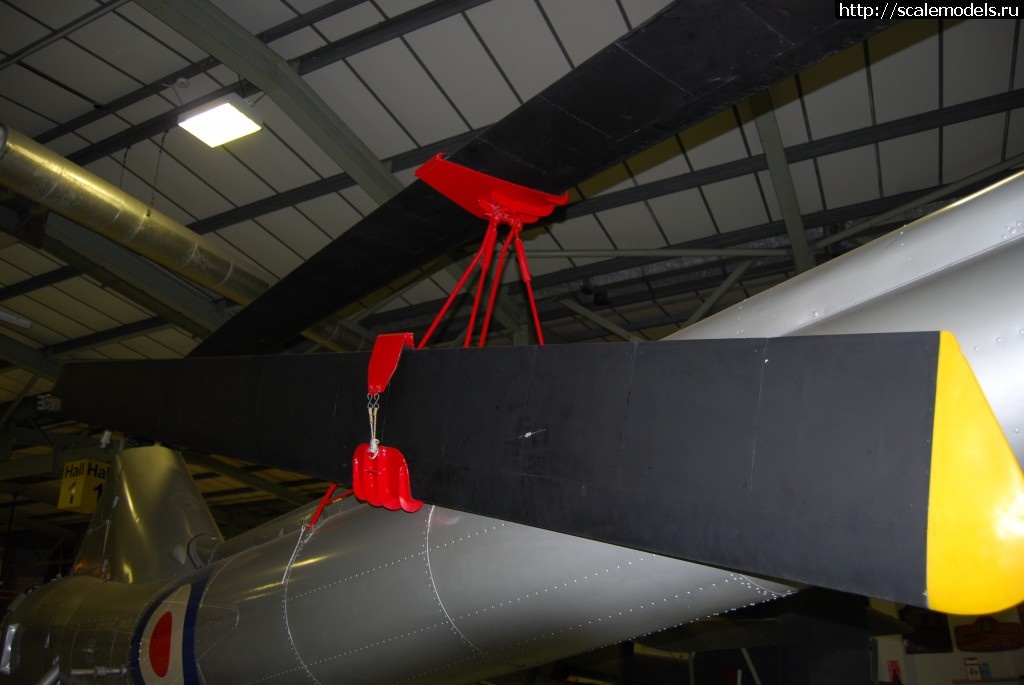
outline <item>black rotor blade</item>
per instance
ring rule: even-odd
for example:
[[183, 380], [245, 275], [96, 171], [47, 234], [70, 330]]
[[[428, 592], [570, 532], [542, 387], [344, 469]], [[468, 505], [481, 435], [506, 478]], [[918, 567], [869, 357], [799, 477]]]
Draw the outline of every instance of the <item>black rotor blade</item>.
[[[812, 0], [687, 1], [675, 3], [593, 57], [449, 156], [449, 160], [508, 181], [556, 194], [868, 36], [885, 24], [881, 20], [835, 20], [833, 4]], [[290, 340], [311, 325], [424, 264], [482, 236], [484, 224], [421, 182], [413, 183], [293, 271], [199, 345], [193, 356], [252, 354], [280, 351]]]

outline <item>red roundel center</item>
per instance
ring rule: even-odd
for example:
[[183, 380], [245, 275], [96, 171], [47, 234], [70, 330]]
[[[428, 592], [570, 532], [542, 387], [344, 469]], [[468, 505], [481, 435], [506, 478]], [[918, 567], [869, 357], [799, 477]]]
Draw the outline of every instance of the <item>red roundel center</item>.
[[155, 674], [159, 677], [164, 678], [169, 670], [170, 660], [172, 625], [172, 613], [168, 610], [160, 617], [155, 626], [149, 644], [149, 660]]

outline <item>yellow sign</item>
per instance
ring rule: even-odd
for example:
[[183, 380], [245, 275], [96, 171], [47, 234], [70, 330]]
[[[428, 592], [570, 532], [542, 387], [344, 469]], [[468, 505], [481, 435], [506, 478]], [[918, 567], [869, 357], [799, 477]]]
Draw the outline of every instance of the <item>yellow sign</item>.
[[58, 509], [72, 511], [85, 514], [90, 514], [96, 510], [98, 502], [107, 473], [108, 464], [101, 462], [89, 460], [81, 460], [66, 463], [63, 468], [59, 499], [57, 505]]

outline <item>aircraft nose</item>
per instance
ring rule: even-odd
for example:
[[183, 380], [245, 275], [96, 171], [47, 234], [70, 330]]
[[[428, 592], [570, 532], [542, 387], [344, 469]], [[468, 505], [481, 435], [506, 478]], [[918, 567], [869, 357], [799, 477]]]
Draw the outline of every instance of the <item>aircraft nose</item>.
[[982, 614], [1003, 609], [1024, 601], [1024, 474], [952, 333], [944, 332], [940, 338], [930, 481], [927, 545], [927, 605], [934, 610], [957, 614]]

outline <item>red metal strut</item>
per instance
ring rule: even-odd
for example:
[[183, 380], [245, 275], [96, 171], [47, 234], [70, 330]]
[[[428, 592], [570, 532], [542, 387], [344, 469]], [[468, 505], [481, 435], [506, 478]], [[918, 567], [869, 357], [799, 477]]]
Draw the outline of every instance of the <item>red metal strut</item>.
[[470, 347], [481, 300], [497, 240], [497, 226], [502, 223], [509, 225], [509, 232], [501, 248], [492, 279], [491, 290], [481, 329], [478, 346], [484, 346], [509, 246], [514, 244], [522, 281], [525, 287], [539, 345], [544, 345], [542, 332], [525, 251], [520, 236], [523, 226], [549, 215], [556, 206], [565, 205], [569, 194], [553, 195], [502, 180], [446, 160], [443, 154], [438, 154], [415, 171], [416, 176], [475, 216], [489, 220], [481, 246], [418, 345], [418, 350], [425, 346], [475, 268], [479, 267], [480, 275], [464, 346]]

